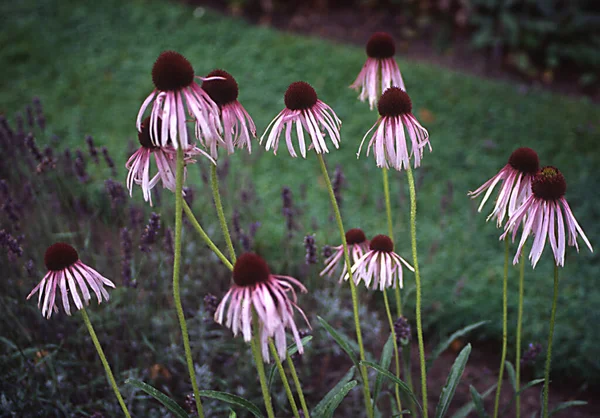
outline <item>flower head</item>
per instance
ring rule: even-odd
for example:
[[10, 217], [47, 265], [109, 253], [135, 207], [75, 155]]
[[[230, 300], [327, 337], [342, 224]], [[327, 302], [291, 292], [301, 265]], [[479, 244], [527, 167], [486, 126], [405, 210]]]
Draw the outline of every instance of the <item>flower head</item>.
[[[251, 136], [256, 138], [256, 128], [252, 119], [244, 108], [237, 99], [239, 90], [237, 82], [230, 74], [225, 71], [220, 69], [216, 69], [207, 75], [207, 79], [202, 83], [202, 88], [219, 107], [223, 124], [224, 138], [225, 146], [230, 154], [233, 153], [234, 147], [242, 148], [246, 147], [251, 153]], [[213, 141], [211, 149], [211, 155], [216, 159], [216, 143]]]
[[[369, 249], [369, 242], [361, 228], [353, 228], [348, 230], [345, 235], [349, 253], [352, 263], [355, 264]], [[345, 279], [347, 280], [347, 268], [344, 259], [344, 250], [343, 245], [333, 247], [329, 247], [332, 252], [325, 260], [325, 268], [321, 271], [320, 276], [326, 275], [329, 277], [333, 276], [333, 275], [341, 263], [342, 266], [342, 272], [340, 276], [340, 282]]]
[[395, 43], [392, 37], [388, 33], [382, 32], [375, 32], [366, 44], [366, 51], [368, 58], [354, 83], [350, 87], [356, 90], [362, 89], [359, 98], [362, 101], [369, 100], [370, 109], [373, 109], [375, 103], [380, 95], [387, 89], [394, 86], [406, 90], [399, 68], [394, 58], [395, 52]]
[[[166, 145], [156, 145], [152, 142], [150, 129], [151, 117], [147, 117], [141, 124], [141, 129], [138, 133], [138, 140], [140, 144], [140, 148], [127, 160], [126, 167], [128, 169], [127, 182], [127, 186], [130, 192], [131, 197], [134, 183], [140, 185], [142, 189], [144, 200], [149, 202], [152, 207], [152, 201], [151, 190], [160, 181], [164, 187], [174, 192], [176, 188], [176, 157], [177, 151], [171, 146], [172, 142], [170, 139]], [[205, 155], [212, 163], [216, 162], [206, 153], [197, 147], [189, 144], [184, 150], [184, 164], [195, 163], [194, 156], [200, 154]], [[150, 169], [152, 156], [154, 156], [157, 168], [157, 172], [151, 179], [150, 174]], [[162, 129], [162, 123], [160, 117], [156, 122], [158, 131]]]
[[539, 170], [539, 161], [537, 153], [531, 148], [522, 147], [515, 150], [510, 156], [507, 164], [494, 176], [473, 192], [469, 192], [469, 196], [475, 198], [486, 191], [478, 209], [479, 213], [480, 212], [497, 184], [502, 180], [502, 185], [493, 210], [490, 214], [487, 219], [496, 218], [498, 227], [502, 226], [502, 223], [506, 215], [511, 216], [531, 194], [531, 182], [534, 176]]
[[414, 271], [413, 267], [404, 259], [394, 252], [394, 245], [392, 240], [386, 235], [378, 235], [371, 239], [369, 246], [369, 251], [364, 254], [361, 258], [354, 263], [351, 270], [357, 284], [362, 280], [368, 288], [372, 283], [372, 289], [378, 289], [382, 291], [390, 287], [396, 287], [398, 281], [401, 289], [403, 285], [402, 263], [410, 270]]
[[[153, 102], [150, 118], [150, 138], [152, 145], [165, 147], [169, 142], [175, 149], [181, 146], [185, 149], [189, 148], [189, 143], [186, 122], [186, 110], [195, 119], [197, 135], [208, 138], [217, 138], [221, 129], [218, 114], [218, 108], [205, 91], [195, 82], [195, 78], [204, 79], [195, 75], [193, 68], [187, 59], [182, 55], [174, 51], [164, 51], [158, 57], [152, 69], [152, 78], [155, 88], [142, 104], [137, 117], [137, 129], [141, 132], [143, 115], [148, 106]], [[166, 122], [159, 128], [158, 124], [159, 118]]]
[[57, 288], [60, 288], [64, 311], [71, 316], [69, 294], [78, 310], [83, 307], [82, 298], [87, 306], [91, 298], [88, 286], [91, 287], [100, 304], [103, 299], [109, 301], [109, 295], [104, 286], [115, 288], [114, 283], [101, 275], [95, 270], [80, 261], [77, 251], [67, 243], [54, 243], [45, 252], [44, 261], [48, 271], [41, 281], [26, 298], [30, 299], [39, 290], [38, 305], [42, 310], [42, 315], [49, 319], [53, 311], [58, 312], [58, 307], [56, 303]]
[[[359, 157], [364, 141], [373, 129], [377, 128], [370, 140], [367, 147], [367, 157], [372, 147], [376, 160], [377, 166], [387, 168], [392, 167], [399, 170], [408, 168], [410, 163], [409, 158], [414, 155], [414, 168], [419, 167], [425, 146], [429, 146], [431, 152], [431, 147], [427, 130], [423, 128], [412, 114], [412, 102], [407, 93], [398, 87], [391, 87], [384, 92], [378, 103], [379, 119], [365, 135], [360, 145], [357, 155]], [[409, 153], [406, 137], [410, 138], [412, 148]]]
[[277, 152], [280, 135], [285, 127], [286, 144], [292, 157], [297, 156], [292, 143], [292, 128], [295, 123], [297, 137], [302, 157], [306, 158], [306, 147], [304, 131], [307, 131], [312, 142], [308, 149], [314, 148], [317, 153], [329, 153], [322, 130], [326, 130], [335, 147], [339, 149], [341, 121], [330, 107], [319, 99], [314, 89], [307, 82], [299, 81], [291, 84], [285, 93], [284, 100], [286, 108], [281, 111], [269, 125], [259, 141], [261, 143], [267, 134], [266, 150], [273, 148], [275, 155]]
[[[216, 322], [230, 328], [235, 336], [241, 331], [245, 341], [250, 341], [252, 337], [252, 319], [254, 310], [258, 319], [259, 329], [253, 331], [259, 333], [263, 357], [267, 363], [270, 359], [268, 344], [268, 339], [273, 338], [280, 358], [285, 359], [287, 351], [285, 332], [286, 327], [291, 330], [298, 348], [298, 352], [302, 354], [303, 350], [302, 342], [293, 318], [293, 308], [297, 309], [308, 325], [308, 321], [300, 308], [296, 304], [297, 300], [295, 291], [292, 284], [296, 286], [304, 293], [308, 290], [296, 279], [286, 276], [272, 275], [266, 262], [260, 257], [253, 253], [244, 253], [237, 259], [233, 271], [233, 285], [223, 298], [216, 311], [214, 317]], [[228, 304], [227, 314], [224, 313]], [[286, 293], [291, 293], [291, 299]]]
[[564, 266], [565, 250], [567, 239], [565, 232], [566, 226], [568, 237], [568, 245], [575, 246], [578, 252], [577, 235], [579, 234], [592, 253], [592, 246], [582, 229], [577, 222], [564, 196], [567, 187], [565, 179], [561, 172], [556, 167], [546, 166], [539, 171], [533, 178], [531, 185], [531, 194], [511, 216], [505, 226], [505, 231], [500, 238], [504, 240], [508, 233], [512, 231], [512, 240], [514, 241], [520, 224], [523, 223], [523, 231], [516, 254], [513, 260], [513, 264], [517, 263], [526, 240], [531, 235], [535, 236], [529, 257], [534, 268], [541, 256], [548, 237], [557, 266]]

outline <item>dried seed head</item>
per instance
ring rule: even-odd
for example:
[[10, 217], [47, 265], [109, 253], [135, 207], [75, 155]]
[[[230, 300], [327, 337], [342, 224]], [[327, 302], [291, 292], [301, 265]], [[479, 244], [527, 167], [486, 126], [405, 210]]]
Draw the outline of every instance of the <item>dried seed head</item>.
[[370, 38], [367, 43], [366, 48], [367, 55], [372, 58], [381, 59], [389, 58], [394, 56], [395, 52], [395, 42], [391, 35], [385, 32], [375, 32]]
[[379, 113], [382, 117], [391, 117], [409, 114], [412, 112], [412, 103], [408, 93], [397, 87], [391, 87], [386, 90], [379, 99], [377, 106]]
[[241, 255], [237, 260], [234, 266], [233, 273], [233, 279], [236, 285], [244, 287], [245, 286], [251, 286], [268, 281], [270, 274], [269, 268], [266, 262], [259, 256], [253, 253], [248, 252]]
[[[150, 117], [146, 117], [142, 122], [141, 126], [141, 130], [138, 134], [138, 140], [141, 146], [148, 149], [156, 149], [160, 147], [155, 146], [151, 140], [150, 133]], [[160, 119], [157, 119], [157, 132], [161, 132], [162, 123]]]
[[394, 245], [392, 240], [386, 235], [376, 235], [370, 242], [370, 250], [382, 252], [392, 252], [394, 249]]
[[48, 270], [53, 271], [60, 271], [76, 263], [79, 259], [77, 251], [71, 246], [65, 243], [60, 242], [54, 244], [47, 248], [44, 257], [45, 264]]
[[541, 169], [534, 177], [532, 181], [532, 191], [535, 196], [544, 200], [557, 200], [564, 196], [567, 187], [565, 179], [561, 172], [557, 168], [550, 166], [546, 166]]
[[220, 69], [216, 69], [209, 73], [206, 77], [222, 77], [225, 79], [209, 80], [203, 81], [202, 87], [214, 102], [221, 107], [229, 103], [236, 101], [239, 93], [237, 81], [230, 74], [225, 71]]
[[527, 174], [534, 175], [539, 171], [539, 159], [537, 154], [532, 148], [522, 147], [515, 150], [511, 155], [508, 162], [514, 169], [518, 170], [523, 173]]
[[189, 61], [182, 55], [174, 51], [164, 51], [159, 56], [153, 66], [152, 71], [152, 79], [156, 88], [161, 91], [176, 91], [186, 87], [192, 84], [194, 79], [194, 71]]
[[362, 229], [358, 228], [353, 228], [349, 230], [348, 230], [345, 235], [346, 239], [348, 245], [359, 244], [365, 242], [367, 239]]
[[317, 94], [311, 85], [302, 81], [291, 83], [285, 93], [284, 102], [286, 107], [291, 110], [302, 110], [310, 108], [316, 104], [317, 100]]

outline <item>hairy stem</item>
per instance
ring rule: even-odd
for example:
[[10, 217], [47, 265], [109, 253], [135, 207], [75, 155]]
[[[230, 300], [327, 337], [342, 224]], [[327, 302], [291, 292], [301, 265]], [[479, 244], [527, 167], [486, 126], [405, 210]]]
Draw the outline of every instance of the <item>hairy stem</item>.
[[302, 409], [305, 418], [310, 418], [310, 414], [306, 402], [301, 386], [295, 367], [293, 361], [290, 356], [287, 356], [286, 360], [289, 368], [292, 375], [295, 387], [299, 397]]
[[269, 348], [273, 357], [274, 357], [276, 364], [278, 370], [286, 392], [287, 397], [291, 407], [295, 418], [300, 418], [298, 410], [297, 405], [293, 396], [289, 382], [282, 364], [276, 349], [271, 339], [269, 339]]
[[505, 239], [505, 244], [504, 271], [503, 278], [503, 294], [502, 301], [503, 311], [502, 324], [503, 328], [502, 337], [502, 352], [497, 385], [494, 408], [494, 418], [498, 417], [499, 406], [501, 390], [503, 379], [503, 374], [506, 360], [507, 342], [508, 335], [507, 334], [507, 285], [508, 279], [509, 257], [509, 240]]
[[522, 320], [523, 312], [524, 290], [524, 268], [525, 264], [523, 252], [520, 258], [519, 291], [518, 313], [517, 326], [516, 349], [516, 357], [515, 366], [516, 370], [515, 383], [515, 391], [517, 392], [516, 399], [516, 418], [520, 418], [520, 394], [518, 394], [520, 389], [521, 351]]
[[260, 340], [258, 318], [255, 312], [253, 310], [253, 322], [254, 334], [252, 338], [251, 345], [252, 352], [257, 370], [258, 371], [261, 388], [265, 406], [269, 418], [275, 418], [271, 398], [268, 387], [265, 372], [264, 365], [260, 345]]
[[[383, 293], [384, 301], [392, 338], [394, 351], [395, 367], [396, 377], [400, 378], [400, 364], [399, 353], [395, 330], [394, 326], [394, 322], [392, 317], [386, 289], [381, 293]], [[398, 408], [398, 411], [402, 411], [402, 405], [400, 397], [399, 389], [397, 384], [395, 384], [395, 395]]]
[[212, 164], [211, 167], [211, 183], [214, 201], [223, 235], [224, 235], [230, 256], [231, 261], [234, 265], [236, 261], [235, 252], [229, 231], [222, 204], [219, 189], [218, 182], [218, 178], [216, 169], [216, 165]]
[[542, 409], [544, 418], [548, 418], [549, 414], [548, 408], [549, 402], [549, 396], [550, 374], [551, 364], [552, 346], [555, 322], [558, 294], [559, 276], [558, 271], [558, 267], [555, 263], [554, 268], [554, 280], [553, 299], [551, 312], [550, 325], [545, 365], [543, 397], [543, 402]]

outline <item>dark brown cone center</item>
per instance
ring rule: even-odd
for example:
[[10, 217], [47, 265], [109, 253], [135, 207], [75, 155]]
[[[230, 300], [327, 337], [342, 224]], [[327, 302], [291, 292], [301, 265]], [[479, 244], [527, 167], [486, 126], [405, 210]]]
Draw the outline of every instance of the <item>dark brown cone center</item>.
[[259, 256], [253, 253], [248, 252], [241, 255], [237, 260], [234, 266], [233, 273], [233, 279], [236, 285], [244, 287], [245, 286], [250, 286], [268, 281], [270, 274], [269, 268], [266, 262]]
[[384, 92], [380, 98], [377, 106], [379, 114], [383, 117], [391, 117], [409, 114], [412, 112], [412, 103], [408, 93], [397, 87], [391, 87]]
[[539, 170], [539, 159], [537, 154], [532, 148], [522, 147], [515, 150], [511, 155], [508, 162], [514, 169], [518, 170], [523, 173], [532, 175], [536, 174]]
[[302, 110], [311, 108], [317, 103], [317, 94], [310, 84], [302, 81], [291, 83], [285, 93], [284, 102], [286, 107], [291, 110]]
[[551, 166], [546, 166], [541, 169], [534, 177], [532, 181], [532, 191], [535, 197], [545, 200], [556, 200], [562, 198], [566, 192], [567, 185], [564, 177], [560, 171], [556, 168]]
[[[146, 117], [142, 122], [141, 126], [141, 130], [138, 134], [138, 140], [141, 146], [147, 149], [153, 150], [159, 148], [159, 147], [153, 144], [151, 140], [150, 133], [150, 117]], [[162, 123], [160, 119], [157, 119], [157, 133], [161, 133]]]
[[371, 239], [370, 244], [370, 250], [384, 252], [392, 252], [394, 249], [394, 245], [392, 240], [386, 235], [378, 235]]
[[215, 103], [221, 107], [237, 100], [239, 91], [237, 82], [230, 74], [225, 71], [217, 68], [207, 75], [207, 77], [213, 77], [217, 76], [222, 77], [225, 79], [209, 80], [203, 81], [202, 87]]
[[44, 262], [47, 269], [51, 271], [60, 271], [76, 263], [79, 259], [77, 251], [71, 246], [65, 243], [60, 242], [54, 244], [47, 248], [44, 257]]
[[353, 228], [349, 230], [348, 230], [345, 235], [348, 246], [349, 245], [359, 244], [364, 242], [367, 240], [365, 235], [361, 228]]
[[194, 71], [189, 61], [182, 55], [174, 51], [164, 51], [159, 56], [153, 66], [152, 71], [152, 79], [156, 88], [161, 91], [176, 91], [184, 88], [192, 84], [194, 79]]
[[372, 58], [381, 59], [389, 58], [394, 56], [395, 52], [395, 42], [393, 38], [388, 33], [384, 32], [375, 32], [370, 38], [367, 43], [366, 48], [367, 55]]

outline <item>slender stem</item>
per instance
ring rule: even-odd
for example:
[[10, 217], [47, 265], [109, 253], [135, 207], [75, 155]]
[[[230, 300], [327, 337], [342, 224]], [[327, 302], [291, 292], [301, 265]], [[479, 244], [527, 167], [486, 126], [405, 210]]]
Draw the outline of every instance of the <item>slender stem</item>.
[[[382, 168], [383, 182], [385, 200], [387, 219], [388, 235], [394, 242], [393, 224], [391, 208], [391, 203], [389, 187], [388, 175], [388, 171], [386, 168]], [[401, 293], [400, 289], [397, 285], [395, 288], [395, 295], [397, 315], [398, 317], [402, 316], [402, 306]]]
[[503, 318], [502, 322], [503, 326], [502, 337], [502, 350], [500, 366], [494, 406], [494, 418], [498, 417], [499, 406], [501, 390], [503, 379], [503, 374], [505, 365], [507, 348], [507, 286], [508, 278], [509, 256], [509, 240], [506, 238], [505, 243], [504, 272], [503, 279], [503, 296], [502, 300], [503, 306]]
[[516, 359], [515, 363], [516, 371], [515, 381], [516, 401], [516, 418], [520, 418], [520, 394], [518, 394], [520, 387], [520, 378], [521, 346], [522, 324], [524, 292], [524, 268], [525, 264], [524, 257], [524, 251], [521, 255], [520, 259], [519, 290], [518, 315], [517, 324], [516, 351]]
[[298, 410], [297, 405], [294, 398], [284, 369], [276, 349], [271, 339], [269, 339], [269, 348], [273, 357], [274, 357], [276, 364], [278, 370], [286, 392], [287, 397], [293, 412], [295, 418], [300, 418]]
[[310, 414], [306, 402], [301, 386], [295, 367], [293, 361], [290, 356], [287, 356], [286, 360], [289, 368], [292, 375], [295, 387], [299, 397], [302, 409], [305, 418], [310, 418]]
[[[391, 312], [386, 289], [381, 293], [383, 293], [384, 301], [392, 338], [393, 343], [395, 363], [396, 377], [400, 378], [400, 366], [399, 353], [395, 330], [394, 323]], [[397, 384], [395, 384], [395, 395], [398, 408], [399, 411], [403, 411], [400, 396], [399, 389]]]
[[558, 294], [559, 276], [558, 271], [558, 267], [555, 263], [554, 268], [554, 283], [553, 298], [550, 322], [550, 328], [547, 347], [545, 367], [542, 411], [543, 409], [543, 418], [547, 418], [549, 415], [548, 407], [549, 401], [549, 394], [550, 374], [551, 364], [552, 346], [555, 322]]
[[[330, 200], [334, 211], [337, 224], [340, 234], [344, 251], [345, 262], [349, 278], [353, 307], [353, 313], [361, 361], [365, 361], [365, 352], [363, 344], [358, 307], [358, 299], [357, 290], [352, 276], [351, 263], [347, 243], [345, 236], [345, 231], [335, 196], [325, 163], [323, 156], [317, 152], [317, 158], [318, 158], [322, 173], [329, 191]], [[363, 384], [363, 391], [368, 417], [373, 418], [374, 414], [370, 391], [367, 371], [365, 366], [361, 364], [360, 368]]]
[[82, 307], [81, 311], [83, 318], [85, 324], [92, 339], [94, 345], [99, 356], [108, 378], [110, 384], [126, 417], [130, 418], [131, 416], [119, 390], [114, 377], [99, 341], [90, 320], [86, 311], [85, 307]]
[[258, 318], [253, 309], [253, 322], [254, 334], [252, 338], [251, 345], [252, 352], [258, 373], [263, 397], [268, 417], [271, 418], [275, 418], [271, 398], [267, 384], [263, 360], [260, 345], [260, 340]]
[[200, 418], [204, 418], [204, 413], [199, 393], [191, 351], [188, 333], [180, 295], [180, 275], [182, 243], [182, 222], [183, 200], [182, 192], [183, 186], [183, 175], [184, 165], [182, 148], [178, 146], [177, 153], [176, 184], [175, 197], [175, 243], [174, 256], [173, 279], [173, 295], [178, 319], [180, 324], [186, 360], [198, 413]]
[[223, 234], [224, 235], [232, 263], [235, 264], [236, 260], [235, 252], [231, 238], [228, 228], [222, 204], [218, 184], [218, 178], [216, 169], [216, 165], [212, 164], [211, 167], [211, 183], [213, 194], [214, 201]]
[[188, 218], [194, 227], [198, 232], [207, 245], [219, 258], [226, 266], [228, 269], [232, 270], [233, 266], [231, 263], [217, 247], [203, 229], [196, 218], [185, 200], [183, 200], [183, 208]]
[[416, 215], [417, 211], [416, 202], [416, 193], [414, 180], [411, 168], [409, 164], [406, 171], [409, 185], [410, 203], [410, 219], [411, 243], [413, 259], [413, 266], [415, 270], [416, 298], [416, 313], [417, 333], [419, 350], [419, 354], [421, 378], [421, 384], [423, 417], [428, 418], [427, 384], [424, 343], [423, 336], [421, 312], [421, 280], [418, 263], [416, 232]]

